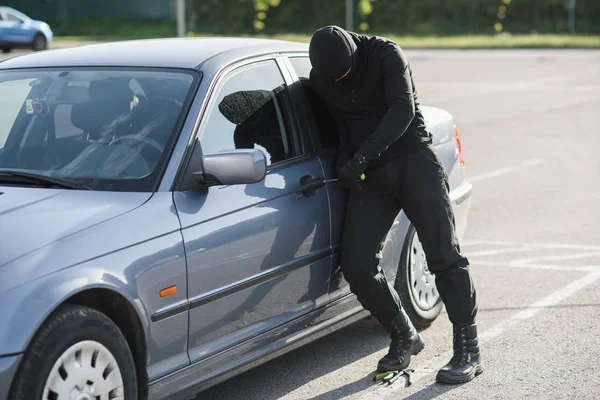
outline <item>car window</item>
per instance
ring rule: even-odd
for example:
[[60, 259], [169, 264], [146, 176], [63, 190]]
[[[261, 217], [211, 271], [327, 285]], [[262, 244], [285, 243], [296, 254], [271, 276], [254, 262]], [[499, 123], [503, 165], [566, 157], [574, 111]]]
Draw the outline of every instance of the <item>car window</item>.
[[310, 84], [309, 78], [312, 67], [308, 56], [303, 57], [290, 57], [289, 59], [300, 81], [305, 99], [308, 103], [310, 107], [306, 110], [307, 116], [314, 124], [315, 122], [322, 148], [325, 149], [338, 146], [338, 137], [337, 124], [326, 105], [312, 88]]
[[0, 150], [4, 147], [7, 138], [23, 105], [23, 104], [31, 89], [30, 84], [34, 79], [22, 79], [12, 81], [0, 82], [0, 93], [10, 93], [10, 96], [0, 96]]
[[162, 167], [169, 158], [171, 146], [179, 131], [179, 126], [193, 94], [194, 83], [200, 75], [188, 71], [144, 68], [44, 68], [0, 71], [0, 166], [0, 170], [17, 170], [73, 180], [97, 190], [130, 191], [151, 191], [160, 176]]
[[22, 22], [22, 19], [17, 16], [12, 14], [8, 12], [6, 12], [5, 15], [6, 15], [6, 19], [7, 21], [16, 22]]
[[208, 154], [237, 149], [252, 148], [264, 151], [269, 165], [301, 155], [299, 140], [295, 140], [291, 127], [288, 109], [289, 105], [287, 89], [281, 73], [275, 61], [269, 60], [254, 63], [234, 70], [227, 75], [217, 89], [200, 136], [200, 141], [203, 153]]
[[312, 68], [309, 57], [292, 57], [289, 59], [298, 77], [302, 79], [308, 79], [310, 75], [310, 72]]

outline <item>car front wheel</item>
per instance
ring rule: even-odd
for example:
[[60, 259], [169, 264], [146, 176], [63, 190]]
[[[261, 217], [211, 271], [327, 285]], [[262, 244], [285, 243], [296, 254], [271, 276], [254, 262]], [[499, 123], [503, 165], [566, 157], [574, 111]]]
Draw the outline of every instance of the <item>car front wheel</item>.
[[416, 328], [420, 329], [428, 327], [437, 317], [440, 313], [443, 305], [435, 284], [435, 276], [429, 271], [425, 254], [417, 233], [414, 227], [410, 225], [405, 240], [396, 277], [395, 288], [401, 300], [404, 309]]
[[105, 315], [93, 309], [86, 307], [68, 305], [60, 308], [46, 321], [34, 338], [24, 355], [11, 390], [10, 400], [106, 400], [122, 400], [137, 399], [136, 372], [132, 354], [124, 337], [117, 326]]
[[46, 37], [42, 34], [38, 33], [34, 38], [32, 46], [34, 51], [39, 51], [46, 50], [47, 48], [47, 41]]
[[3, 53], [9, 53], [11, 52], [13, 48], [11, 47], [4, 47], [0, 49], [2, 52]]

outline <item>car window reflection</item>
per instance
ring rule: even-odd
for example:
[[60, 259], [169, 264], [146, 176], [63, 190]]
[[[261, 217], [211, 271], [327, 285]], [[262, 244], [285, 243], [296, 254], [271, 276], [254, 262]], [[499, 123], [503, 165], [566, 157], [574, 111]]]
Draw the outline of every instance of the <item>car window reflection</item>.
[[283, 85], [273, 91], [257, 90], [235, 92], [224, 97], [218, 107], [222, 114], [231, 122], [236, 125], [233, 137], [235, 149], [250, 149], [261, 146], [269, 156], [271, 163], [279, 162], [291, 157], [289, 150], [285, 148], [282, 132], [282, 125], [279, 118], [281, 101], [277, 101], [277, 94], [283, 90]]

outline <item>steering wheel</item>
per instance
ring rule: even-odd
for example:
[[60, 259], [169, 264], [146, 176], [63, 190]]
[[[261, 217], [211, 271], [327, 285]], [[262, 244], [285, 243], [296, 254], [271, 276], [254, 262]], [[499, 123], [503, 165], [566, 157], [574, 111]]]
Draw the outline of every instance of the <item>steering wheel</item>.
[[113, 145], [121, 141], [128, 140], [138, 141], [149, 145], [161, 153], [163, 152], [163, 146], [157, 141], [153, 139], [147, 137], [134, 134], [128, 134], [130, 135], [125, 135], [118, 138], [112, 141], [111, 141], [109, 145]]
[[[138, 106], [141, 110], [145, 110], [145, 107], [154, 103], [160, 103], [167, 104], [172, 107], [176, 107], [177, 109], [181, 109], [183, 107], [183, 103], [171, 98], [158, 95], [144, 97], [146, 96], [140, 96], [140, 105]], [[116, 144], [122, 141], [129, 140], [141, 142], [150, 146], [162, 154], [164, 146], [160, 144], [157, 140], [150, 138], [146, 136], [142, 136], [137, 134], [127, 134], [116, 139], [111, 142], [110, 145]], [[134, 113], [136, 112], [134, 108]]]

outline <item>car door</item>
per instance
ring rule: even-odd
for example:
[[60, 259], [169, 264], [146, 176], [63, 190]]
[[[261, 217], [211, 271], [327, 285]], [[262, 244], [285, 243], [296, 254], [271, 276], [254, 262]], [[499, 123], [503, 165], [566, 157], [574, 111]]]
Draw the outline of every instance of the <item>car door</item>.
[[174, 193], [174, 200], [181, 223], [187, 258], [190, 309], [189, 352], [191, 361], [195, 362], [307, 313], [327, 302], [331, 260], [330, 235], [330, 221], [327, 192], [322, 189], [300, 194], [294, 192], [300, 183], [312, 177], [323, 177], [320, 161], [312, 152], [309, 144], [301, 136], [290, 106], [288, 88], [278, 61], [267, 58], [238, 64], [221, 75], [210, 98], [198, 132], [197, 144], [205, 155], [238, 148], [257, 148], [265, 153], [269, 165], [265, 179], [255, 184], [220, 186]]
[[11, 43], [14, 35], [14, 22], [7, 20], [6, 13], [5, 11], [0, 10], [0, 43]]
[[4, 12], [4, 20], [6, 28], [6, 32], [7, 42], [16, 43], [25, 43], [29, 41], [30, 33], [26, 26], [24, 22], [20, 17], [9, 11]]
[[[339, 142], [336, 123], [323, 102], [311, 87], [309, 81], [309, 75], [312, 68], [308, 54], [290, 54], [287, 60], [289, 62], [292, 78], [301, 89], [298, 94], [300, 106], [304, 118], [313, 138], [316, 148], [315, 150], [322, 162], [326, 178], [331, 179], [336, 178], [336, 151]], [[336, 184], [331, 184], [326, 187], [330, 201], [331, 225], [331, 240], [333, 253], [332, 266], [332, 274], [329, 291], [330, 301], [333, 301], [350, 293], [349, 285], [343, 276], [340, 265], [340, 251], [343, 225], [347, 200], [347, 191]]]

